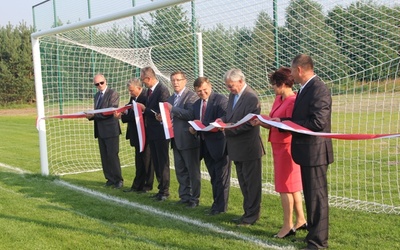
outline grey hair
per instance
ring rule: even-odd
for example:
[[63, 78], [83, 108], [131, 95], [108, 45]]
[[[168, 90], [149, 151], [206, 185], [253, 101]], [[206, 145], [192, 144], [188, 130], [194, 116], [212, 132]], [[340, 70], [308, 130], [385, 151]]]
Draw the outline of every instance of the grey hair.
[[225, 73], [224, 77], [224, 81], [227, 82], [228, 80], [232, 81], [236, 81], [243, 80], [244, 83], [245, 81], [245, 76], [241, 70], [239, 69], [231, 69]]
[[127, 87], [132, 86], [132, 85], [138, 87], [143, 87], [141, 80], [137, 78], [130, 78], [132, 79], [128, 80], [127, 85]]

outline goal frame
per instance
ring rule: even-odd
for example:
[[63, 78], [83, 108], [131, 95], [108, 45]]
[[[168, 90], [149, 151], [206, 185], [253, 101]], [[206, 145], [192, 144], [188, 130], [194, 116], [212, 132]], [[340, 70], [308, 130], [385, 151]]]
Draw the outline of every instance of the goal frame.
[[40, 47], [40, 38], [46, 36], [91, 26], [119, 19], [137, 15], [180, 4], [190, 2], [190, 0], [165, 0], [163, 1], [158, 1], [138, 6], [133, 7], [120, 11], [93, 18], [88, 20], [78, 22], [57, 27], [42, 31], [35, 32], [31, 34], [32, 50], [34, 69], [34, 74], [37, 109], [37, 126], [39, 137], [40, 160], [41, 168], [41, 174], [45, 176], [49, 176], [49, 168], [47, 146], [46, 127], [45, 118], [45, 112], [43, 90], [42, 71]]

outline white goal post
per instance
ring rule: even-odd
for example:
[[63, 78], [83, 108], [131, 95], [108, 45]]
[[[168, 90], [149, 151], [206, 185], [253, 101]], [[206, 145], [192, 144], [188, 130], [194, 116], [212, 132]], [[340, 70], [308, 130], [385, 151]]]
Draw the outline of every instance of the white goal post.
[[[223, 94], [228, 94], [222, 79], [225, 72], [231, 68], [243, 69], [248, 84], [258, 92], [262, 105], [262, 114], [269, 114], [274, 97], [266, 75], [281, 66], [288, 66], [296, 54], [303, 53], [310, 54], [314, 60], [316, 74], [324, 80], [331, 90], [333, 99], [332, 132], [345, 133], [391, 134], [400, 132], [400, 25], [400, 4], [389, 0], [356, 1], [348, 0], [226, 0], [222, 1], [202, 0], [189, 1], [167, 0], [113, 0], [76, 0], [73, 5], [68, 1], [49, 0], [41, 6], [35, 6], [36, 32], [32, 34], [32, 41], [38, 118], [78, 112], [92, 108], [94, 90], [92, 80], [95, 73], [104, 73], [110, 86], [120, 94], [120, 107], [130, 99], [125, 87], [127, 80], [138, 75], [138, 69], [144, 66], [153, 66], [159, 79], [169, 85], [169, 74], [176, 70], [183, 70], [187, 75], [189, 88], [198, 76], [204, 75], [212, 81], [214, 90]], [[352, 141], [333, 140], [335, 161], [328, 169], [329, 201], [332, 206], [371, 212], [400, 214], [400, 138]], [[41, 170], [43, 175], [59, 175], [101, 170], [96, 141], [93, 137], [93, 124], [83, 119], [39, 119], [38, 124], [40, 143]], [[263, 159], [263, 189], [265, 193], [275, 194], [271, 149], [268, 143], [268, 130], [261, 129], [267, 155]], [[122, 166], [133, 166], [134, 150], [126, 140], [120, 139], [120, 157]], [[235, 171], [232, 171], [232, 183], [235, 184]], [[123, 134], [126, 127], [122, 124]], [[203, 168], [204, 176], [208, 172]]]
[[43, 93], [42, 70], [40, 51], [40, 38], [46, 36], [62, 33], [67, 31], [87, 27], [106, 22], [136, 15], [182, 3], [189, 1], [187, 0], [165, 0], [163, 1], [158, 1], [145, 5], [139, 6], [113, 13], [91, 19], [88, 20], [54, 28], [48, 30], [36, 32], [31, 35], [34, 66], [34, 73], [36, 97], [37, 106], [38, 122], [37, 127], [39, 131], [40, 154], [41, 164], [41, 171], [43, 175], [49, 175], [49, 167], [47, 149], [47, 142], [45, 120], [40, 118], [45, 117], [45, 111]]

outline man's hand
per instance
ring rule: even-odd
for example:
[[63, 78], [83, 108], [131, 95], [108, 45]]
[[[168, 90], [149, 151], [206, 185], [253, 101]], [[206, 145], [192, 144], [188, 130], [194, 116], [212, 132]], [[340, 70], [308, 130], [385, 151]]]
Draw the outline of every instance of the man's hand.
[[94, 116], [94, 114], [86, 114], [86, 118], [88, 119], [92, 119]]
[[120, 119], [122, 114], [123, 113], [115, 111], [114, 113], [114, 117], [118, 119]]

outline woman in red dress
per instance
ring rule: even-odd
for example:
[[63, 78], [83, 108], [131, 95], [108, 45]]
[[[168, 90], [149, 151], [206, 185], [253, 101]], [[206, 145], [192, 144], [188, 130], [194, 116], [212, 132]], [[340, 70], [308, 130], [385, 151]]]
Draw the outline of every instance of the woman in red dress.
[[[300, 166], [294, 163], [291, 154], [291, 139], [292, 137], [290, 132], [286, 132], [270, 126], [261, 122], [257, 119], [252, 121], [253, 126], [260, 125], [263, 127], [270, 129], [269, 138], [268, 140], [271, 144], [273, 156], [274, 168], [275, 189], [280, 195], [284, 216], [284, 221], [281, 230], [273, 237], [280, 238], [284, 238], [291, 235], [295, 235], [296, 230], [306, 229], [307, 224], [304, 215], [302, 201], [302, 186]], [[268, 76], [275, 92], [276, 97], [269, 115], [272, 118], [291, 118], [296, 96], [292, 89], [294, 82], [292, 77], [290, 68], [282, 67]], [[296, 216], [296, 222], [293, 224], [293, 210]]]

